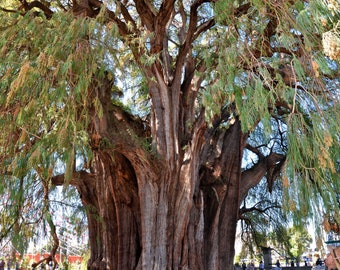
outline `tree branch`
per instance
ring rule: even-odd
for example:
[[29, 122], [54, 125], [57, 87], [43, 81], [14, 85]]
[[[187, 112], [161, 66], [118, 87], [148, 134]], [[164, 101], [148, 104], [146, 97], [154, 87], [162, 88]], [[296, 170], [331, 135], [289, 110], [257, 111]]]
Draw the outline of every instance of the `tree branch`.
[[285, 157], [286, 156], [273, 152], [267, 156], [259, 160], [253, 167], [242, 172], [241, 180], [240, 197], [240, 202], [246, 197], [248, 190], [257, 185], [262, 178], [267, 174], [268, 187], [269, 191], [271, 191], [273, 183], [276, 178], [281, 171], [282, 168], [285, 161]]
[[137, 27], [136, 23], [130, 14], [128, 10], [125, 5], [124, 5], [120, 2], [119, 1], [119, 6], [121, 10], [121, 12], [126, 22], [126, 24], [131, 23], [131, 24], [133, 27], [135, 33], [137, 33]]
[[[0, 6], [0, 10], [5, 12], [12, 13], [20, 13], [16, 10], [8, 9], [1, 7]], [[23, 15], [25, 14], [20, 14]]]
[[[87, 184], [89, 184], [94, 183], [95, 175], [83, 170], [75, 172], [74, 171], [73, 178], [69, 183], [72, 185], [77, 187], [78, 186], [82, 183], [79, 182], [87, 182]], [[51, 181], [53, 185], [58, 186], [62, 185], [66, 183], [65, 178], [65, 174], [61, 174], [52, 177]]]
[[254, 153], [261, 158], [263, 158], [263, 156], [261, 152], [259, 151], [258, 147], [254, 147], [248, 143], [247, 142], [246, 149], [247, 149], [252, 152]]
[[25, 0], [20, 0], [22, 4], [20, 8], [18, 9], [22, 8], [27, 12], [33, 9], [33, 8], [37, 8], [43, 11], [47, 19], [50, 19], [52, 17], [53, 13], [48, 7], [39, 1], [33, 1], [29, 3]]
[[213, 27], [215, 24], [215, 20], [216, 19], [212, 18], [208, 20], [197, 27], [196, 31], [193, 36], [193, 40], [194, 40], [202, 33]]
[[155, 34], [154, 38], [151, 43], [151, 51], [150, 49], [151, 54], [156, 54], [162, 51], [163, 49], [163, 41], [166, 34], [166, 25], [168, 24], [169, 20], [172, 16], [174, 10], [174, 6], [175, 0], [166, 0], [164, 1], [163, 1], [159, 10], [158, 14], [155, 19], [155, 23], [153, 27]]
[[239, 17], [247, 13], [250, 7], [251, 7], [251, 3], [246, 3], [240, 6], [234, 11], [234, 15], [235, 17]]
[[248, 208], [244, 206], [241, 209], [240, 207], [239, 216], [241, 220], [243, 215], [243, 214], [255, 211], [260, 213], [264, 213], [270, 209], [277, 208], [281, 208], [281, 206], [277, 204], [273, 204], [272, 202], [268, 201], [271, 205], [267, 207], [263, 208], [260, 208], [256, 205], [258, 205], [265, 201], [260, 201], [262, 202], [259, 202], [255, 205], [252, 207]]
[[155, 19], [154, 8], [150, 2], [149, 1], [141, 0], [134, 0], [135, 5], [138, 13], [140, 17], [142, 22], [146, 27], [149, 31], [153, 32], [154, 30], [154, 25]]

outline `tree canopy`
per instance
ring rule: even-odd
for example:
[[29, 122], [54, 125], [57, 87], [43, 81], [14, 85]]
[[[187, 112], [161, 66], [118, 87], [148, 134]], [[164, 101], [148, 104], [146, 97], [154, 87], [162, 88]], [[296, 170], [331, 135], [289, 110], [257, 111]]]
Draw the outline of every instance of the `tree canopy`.
[[[0, 127], [0, 157], [2, 205], [6, 211], [1, 211], [1, 235], [5, 236], [11, 230], [27, 239], [32, 234], [33, 213], [37, 213], [48, 223], [53, 234], [55, 228], [49, 195], [55, 185], [76, 186], [87, 212], [99, 216], [92, 224], [96, 233], [110, 229], [95, 222], [118, 219], [111, 229], [121, 231], [124, 224], [129, 224], [130, 233], [136, 233], [131, 262], [146, 268], [145, 262], [162, 258], [165, 247], [173, 248], [173, 270], [180, 265], [178, 254], [184, 260], [192, 250], [188, 248], [194, 239], [207, 246], [224, 237], [200, 228], [207, 226], [221, 229], [229, 214], [234, 220], [251, 218], [247, 215], [259, 199], [250, 190], [262, 183], [271, 193], [278, 186], [283, 198], [274, 198], [297, 221], [316, 213], [322, 218], [325, 211], [339, 220], [339, 207], [336, 202], [340, 189], [338, 165], [340, 160], [339, 142], [340, 52], [340, 7], [337, 1], [315, 0], [306, 1], [248, 0], [109, 1], [91, 0], [29, 1], [2, 1], [0, 8]], [[152, 241], [166, 242], [173, 233], [174, 245], [163, 245], [164, 250], [152, 252]], [[170, 219], [177, 227], [170, 233], [166, 233]], [[154, 239], [147, 226], [159, 232], [160, 238]], [[272, 201], [263, 201], [261, 209], [274, 205]], [[158, 218], [160, 214], [169, 218], [166, 226]], [[213, 269], [215, 260], [205, 263], [207, 269]], [[226, 249], [224, 240], [217, 241], [221, 250]], [[172, 259], [168, 258], [157, 261], [161, 266]], [[199, 264], [195, 258], [187, 264]], [[97, 201], [100, 193], [104, 200]], [[229, 193], [238, 194], [228, 198]]]

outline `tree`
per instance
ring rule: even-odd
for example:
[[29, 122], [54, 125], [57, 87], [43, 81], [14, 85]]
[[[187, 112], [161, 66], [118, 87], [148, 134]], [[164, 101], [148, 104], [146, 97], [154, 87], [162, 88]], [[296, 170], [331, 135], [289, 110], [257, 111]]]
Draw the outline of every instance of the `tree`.
[[21, 191], [10, 193], [16, 205], [8, 204], [11, 218], [2, 224], [2, 231], [9, 231], [14, 223], [27, 228], [27, 217], [23, 210], [31, 206], [34, 191], [41, 190], [41, 212], [50, 226], [55, 243], [51, 253], [52, 258], [58, 245], [58, 239], [50, 209], [49, 192], [54, 185], [74, 186], [77, 190], [87, 214], [91, 255], [88, 266], [93, 269], [232, 269], [236, 228], [241, 208], [249, 190], [265, 178], [268, 190], [272, 191], [276, 179], [282, 179], [287, 209], [304, 218], [322, 202], [324, 209], [335, 204], [334, 190], [339, 190], [339, 182], [334, 167], [339, 158], [339, 62], [338, 29], [339, 9], [336, 2], [314, 1], [214, 1], [210, 0], [124, 1], [77, 0], [69, 1], [6, 1], [1, 7], [0, 122], [2, 135], [0, 139], [2, 190], [11, 187]]
[[280, 254], [285, 254], [289, 258], [295, 259], [300, 262], [302, 254], [305, 252], [312, 242], [312, 238], [308, 233], [306, 229], [307, 228], [301, 228], [294, 226], [292, 227], [286, 228], [282, 227], [280, 233], [279, 242], [277, 242], [277, 246], [280, 250], [284, 252]]

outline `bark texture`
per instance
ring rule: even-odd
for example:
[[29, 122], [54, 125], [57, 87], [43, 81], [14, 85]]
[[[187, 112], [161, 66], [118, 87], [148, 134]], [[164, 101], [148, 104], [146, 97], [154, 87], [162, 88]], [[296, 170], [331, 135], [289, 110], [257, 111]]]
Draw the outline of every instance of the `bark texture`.
[[[103, 105], [104, 113], [100, 118], [93, 109], [92, 123], [88, 129], [91, 134], [94, 157], [90, 165], [90, 172], [80, 171], [71, 183], [77, 187], [83, 203], [87, 208], [91, 251], [89, 269], [232, 269], [233, 263], [235, 237], [240, 205], [248, 190], [257, 184], [267, 171], [283, 161], [283, 157], [274, 153], [265, 157], [250, 170], [241, 172], [242, 153], [246, 147], [247, 135], [242, 133], [238, 118], [229, 128], [208, 128], [203, 117], [199, 117], [190, 138], [182, 148], [172, 149], [182, 143], [173, 138], [173, 133], [151, 126], [158, 133], [164, 133], [164, 141], [168, 141], [170, 146], [161, 146], [158, 150], [144, 149], [138, 139], [131, 139], [132, 132], [141, 135], [149, 130], [138, 128], [138, 122], [107, 100], [110, 90], [109, 83], [102, 82], [97, 92]], [[160, 156], [163, 147], [168, 151]]]

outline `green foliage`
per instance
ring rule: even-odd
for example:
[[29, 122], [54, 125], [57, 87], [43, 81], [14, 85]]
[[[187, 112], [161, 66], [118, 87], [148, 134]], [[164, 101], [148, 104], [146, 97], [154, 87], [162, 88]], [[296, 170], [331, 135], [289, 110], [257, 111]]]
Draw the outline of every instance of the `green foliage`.
[[[1, 224], [2, 235], [6, 235], [12, 238], [12, 242], [20, 252], [27, 249], [28, 241], [36, 230], [33, 225], [42, 219], [46, 210], [42, 205], [42, 188], [40, 180], [49, 181], [56, 170], [64, 165], [67, 182], [71, 179], [74, 169], [76, 156], [90, 158], [86, 128], [88, 127], [89, 90], [93, 77], [98, 71], [98, 63], [104, 53], [100, 47], [94, 47], [87, 41], [89, 35], [95, 39], [100, 35], [96, 24], [85, 19], [76, 19], [68, 13], [59, 13], [51, 20], [46, 20], [43, 16], [39, 17], [29, 12], [23, 17], [19, 19], [16, 13], [9, 17], [0, 12], [1, 20], [6, 27], [1, 33], [0, 56], [2, 60], [0, 66], [1, 87], [0, 104], [0, 126], [3, 131], [0, 143], [0, 152], [2, 180], [0, 186], [5, 194], [10, 194], [8, 199], [2, 199]], [[20, 226], [10, 235], [6, 234], [13, 226]], [[21, 181], [17, 179], [22, 179], [21, 193], [15, 185]], [[99, 104], [92, 104], [96, 109], [100, 110]]]
[[[59, 13], [51, 20], [47, 20], [41, 17], [36, 17], [29, 13], [16, 24], [6, 29], [2, 35], [7, 42], [2, 45], [2, 87], [6, 94], [6, 99], [1, 100], [2, 111], [13, 111], [12, 117], [2, 118], [2, 124], [8, 128], [10, 133], [19, 133], [20, 139], [15, 147], [22, 145], [22, 151], [27, 151], [29, 164], [35, 166], [45, 162], [45, 158], [54, 153], [60, 151], [58, 158], [63, 160], [69, 168], [73, 166], [75, 149], [82, 149], [87, 146], [88, 139], [84, 132], [88, 124], [88, 91], [94, 75], [97, 71], [98, 61], [103, 53], [101, 48], [92, 46], [86, 40], [89, 35], [96, 39], [95, 32], [96, 26], [94, 22], [90, 22], [85, 19], [75, 19], [66, 13]], [[94, 107], [100, 112], [100, 105], [95, 102]], [[8, 48], [16, 48], [10, 54], [7, 53]], [[33, 141], [35, 146], [29, 147]], [[9, 25], [11, 20], [7, 18]], [[33, 41], [27, 44], [27, 40]], [[40, 35], [39, 39], [34, 37]]]
[[[292, 180], [291, 182], [286, 181], [286, 188], [292, 192], [287, 206], [289, 211], [298, 209], [297, 214], [304, 216], [311, 212], [313, 206], [308, 202], [314, 201], [314, 206], [318, 207], [317, 212], [321, 213], [324, 207], [329, 209], [337, 206], [336, 199], [332, 190], [338, 190], [337, 184], [339, 179], [338, 172], [336, 172], [335, 163], [338, 159], [339, 155], [338, 141], [339, 139], [333, 131], [338, 129], [338, 121], [333, 113], [326, 112], [321, 119], [320, 114], [316, 113], [311, 114], [310, 122], [306, 122], [306, 120], [298, 115], [293, 115], [289, 120], [288, 141], [290, 145], [288, 155], [288, 168], [296, 168], [288, 170], [288, 178]], [[321, 204], [318, 197], [319, 193], [325, 201]], [[302, 164], [303, 167], [297, 168], [296, 164]], [[329, 121], [322, 119], [325, 116]], [[295, 139], [297, 133], [299, 140]], [[329, 126], [324, 126], [327, 121]]]
[[[265, 126], [265, 133], [270, 137], [273, 131], [270, 119], [274, 117], [286, 125], [287, 129], [285, 135], [288, 141], [286, 173], [283, 182], [286, 189], [285, 204], [288, 211], [294, 210], [297, 217], [306, 217], [314, 207], [319, 211], [324, 207], [329, 209], [337, 206], [334, 190], [338, 191], [339, 176], [335, 166], [339, 159], [339, 104], [339, 85], [335, 75], [339, 73], [339, 63], [330, 61], [320, 50], [322, 43], [321, 35], [334, 26], [332, 23], [338, 15], [338, 10], [330, 9], [325, 1], [295, 1], [294, 5], [287, 4], [279, 7], [269, 1], [252, 1], [248, 12], [238, 18], [234, 17], [235, 8], [226, 9], [226, 6], [234, 7], [235, 1], [218, 1], [215, 6], [218, 21], [221, 25], [230, 24], [217, 47], [221, 50], [216, 60], [209, 59], [206, 63], [212, 67], [214, 84], [208, 87], [203, 100], [210, 120], [223, 107], [234, 101], [242, 123], [242, 130], [246, 132], [253, 131], [259, 123]], [[263, 14], [274, 14], [277, 18], [277, 28], [271, 39], [271, 51], [266, 49], [265, 24]], [[287, 104], [288, 114], [286, 118], [273, 114], [272, 108], [279, 103]], [[256, 57], [250, 54], [255, 48], [263, 57]], [[323, 75], [327, 75], [334, 78], [326, 85]], [[325, 201], [320, 205], [319, 192]], [[285, 67], [285, 72], [280, 71], [281, 66]], [[285, 51], [280, 55], [274, 51]], [[327, 91], [327, 86], [334, 90]], [[311, 199], [314, 203], [310, 204]]]

